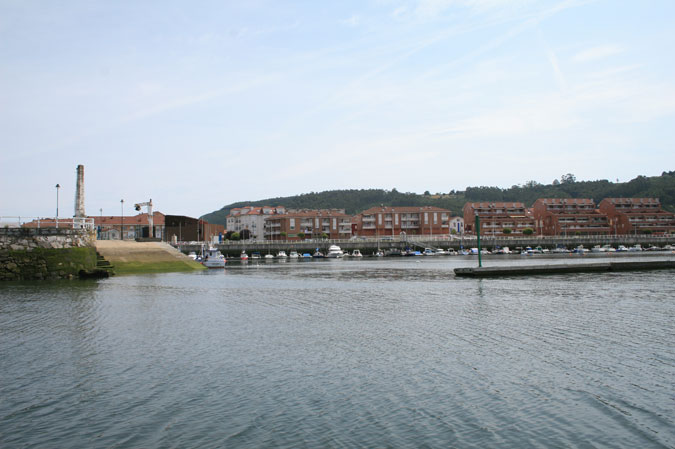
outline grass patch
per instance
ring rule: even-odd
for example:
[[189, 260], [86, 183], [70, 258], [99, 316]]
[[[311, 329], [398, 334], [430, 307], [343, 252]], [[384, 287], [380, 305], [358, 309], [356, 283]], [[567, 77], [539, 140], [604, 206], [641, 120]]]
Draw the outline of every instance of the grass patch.
[[175, 260], [173, 261], [137, 262], [139, 261], [127, 262], [122, 262], [118, 260], [113, 262], [114, 267], [113, 271], [118, 275], [155, 273], [178, 272], [186, 272], [206, 269], [204, 266], [196, 262]]

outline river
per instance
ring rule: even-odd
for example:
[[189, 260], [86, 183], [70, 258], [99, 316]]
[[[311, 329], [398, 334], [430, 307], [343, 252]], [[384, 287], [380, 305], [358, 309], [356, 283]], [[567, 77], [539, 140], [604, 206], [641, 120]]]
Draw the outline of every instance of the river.
[[[0, 448], [306, 447], [428, 447], [441, 448], [606, 447], [675, 448], [675, 314], [674, 271], [581, 274], [497, 279], [462, 279], [453, 277], [452, 268], [476, 264], [470, 257], [419, 257], [411, 258], [269, 262], [262, 260], [201, 273], [116, 277], [99, 281], [11, 282], [0, 285]], [[483, 265], [533, 263], [518, 256], [506, 259], [484, 258]]]

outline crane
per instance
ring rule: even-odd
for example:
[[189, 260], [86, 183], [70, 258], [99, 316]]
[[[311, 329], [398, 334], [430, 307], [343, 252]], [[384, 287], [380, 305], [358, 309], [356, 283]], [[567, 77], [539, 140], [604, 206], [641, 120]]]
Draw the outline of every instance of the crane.
[[134, 207], [136, 211], [140, 211], [143, 206], [147, 206], [148, 221], [149, 227], [149, 237], [154, 239], [154, 226], [152, 205], [152, 198], [147, 202], [135, 203]]

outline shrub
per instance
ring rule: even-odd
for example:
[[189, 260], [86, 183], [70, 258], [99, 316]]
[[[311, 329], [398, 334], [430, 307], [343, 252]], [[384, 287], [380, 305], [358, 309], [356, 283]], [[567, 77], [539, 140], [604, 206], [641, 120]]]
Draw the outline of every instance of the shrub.
[[512, 233], [512, 229], [510, 228], [505, 228], [502, 230], [503, 234], [510, 234]]
[[523, 235], [532, 235], [534, 232], [535, 231], [531, 228], [526, 228], [522, 230]]

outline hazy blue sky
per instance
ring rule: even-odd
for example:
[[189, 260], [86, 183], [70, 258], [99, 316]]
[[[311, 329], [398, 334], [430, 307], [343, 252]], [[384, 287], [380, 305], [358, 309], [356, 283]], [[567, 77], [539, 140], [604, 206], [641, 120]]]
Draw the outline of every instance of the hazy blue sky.
[[0, 0], [0, 215], [54, 216], [57, 183], [61, 184], [60, 216], [72, 216], [76, 165], [85, 164], [87, 213], [118, 216], [122, 197], [129, 215], [132, 203], [153, 199], [157, 211], [198, 216], [233, 202], [344, 188], [382, 188], [413, 192], [446, 192], [480, 184], [507, 187], [533, 180], [546, 184], [568, 172], [583, 180], [608, 179], [626, 181], [640, 174], [652, 176], [675, 168], [675, 1], [560, 1], [496, 0], [220, 1]]

